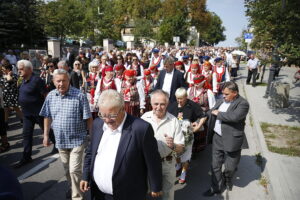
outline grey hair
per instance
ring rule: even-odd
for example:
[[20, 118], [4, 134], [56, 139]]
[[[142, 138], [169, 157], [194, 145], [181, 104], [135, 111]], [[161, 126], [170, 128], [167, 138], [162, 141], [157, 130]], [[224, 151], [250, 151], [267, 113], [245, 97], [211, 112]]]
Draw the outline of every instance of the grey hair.
[[68, 67], [68, 65], [66, 61], [64, 60], [62, 60], [58, 62], [57, 66], [60, 67], [60, 66], [63, 67]]
[[175, 60], [171, 57], [170, 56], [164, 59], [164, 64], [174, 64]]
[[26, 68], [33, 70], [33, 66], [31, 62], [27, 60], [19, 60], [17, 63], [17, 67], [19, 68], [21, 64], [23, 64], [25, 69]]
[[224, 90], [226, 88], [232, 91], [232, 92], [236, 92], [239, 93], [239, 89], [237, 84], [235, 82], [231, 81], [227, 82], [226, 81], [223, 85], [222, 90]]
[[55, 69], [53, 73], [53, 77], [55, 77], [57, 75], [67, 75], [67, 76], [70, 81], [70, 76], [68, 72], [66, 70], [62, 69]]
[[186, 97], [187, 96], [187, 92], [185, 88], [181, 87], [182, 88], [178, 88], [175, 93], [175, 96], [178, 98], [182, 97]]
[[95, 60], [91, 61], [93, 62], [90, 62], [88, 67], [90, 72], [91, 70], [91, 68], [95, 66], [99, 67], [97, 66], [99, 66], [99, 62]]
[[163, 95], [165, 97], [167, 105], [169, 102], [169, 94], [166, 92], [160, 89], [156, 89], [158, 90], [153, 91], [150, 96], [151, 96], [151, 103], [152, 101], [154, 97], [154, 96], [159, 95]]
[[121, 94], [115, 90], [111, 89], [109, 89], [104, 91], [103, 91], [99, 97], [98, 102], [98, 107], [106, 107], [113, 108], [115, 107], [124, 108], [124, 103], [125, 105], [123, 98]]

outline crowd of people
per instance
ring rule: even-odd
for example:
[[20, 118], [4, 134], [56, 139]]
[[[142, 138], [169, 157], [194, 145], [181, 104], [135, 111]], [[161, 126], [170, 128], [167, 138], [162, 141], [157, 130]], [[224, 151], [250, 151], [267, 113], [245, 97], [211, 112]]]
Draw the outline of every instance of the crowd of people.
[[[23, 156], [14, 167], [19, 168], [31, 162], [32, 146], [34, 125], [38, 124], [43, 131], [43, 146], [49, 146], [54, 143], [52, 153], [59, 153], [69, 185], [66, 196], [73, 199], [83, 199], [83, 193], [91, 189], [92, 199], [145, 199], [148, 192], [154, 198], [161, 196], [165, 200], [174, 200], [174, 183], [178, 172], [180, 184], [185, 184], [190, 163], [209, 142], [213, 142], [212, 161], [212, 185], [203, 195], [210, 196], [219, 193], [225, 188], [232, 190], [232, 177], [239, 161], [244, 133], [245, 120], [249, 107], [248, 102], [239, 95], [238, 87], [235, 81], [240, 62], [240, 56], [231, 54], [232, 49], [210, 47], [194, 48], [169, 48], [160, 47], [151, 49], [138, 49], [122, 51], [116, 49], [106, 52], [99, 48], [85, 51], [81, 49], [77, 53], [69, 47], [63, 60], [59, 60], [48, 55], [43, 56], [40, 68], [35, 69], [24, 52], [19, 61], [11, 50], [1, 59], [0, 87], [2, 95], [1, 106], [1, 140], [0, 153], [8, 151], [10, 147], [7, 135], [9, 129], [8, 116], [14, 109], [23, 127]], [[248, 72], [247, 84], [250, 82], [251, 76], [255, 77], [259, 66], [259, 60], [252, 55], [247, 64]], [[257, 83], [253, 77], [253, 87]], [[222, 164], [226, 166], [222, 172]], [[86, 155], [82, 163], [85, 150]]]

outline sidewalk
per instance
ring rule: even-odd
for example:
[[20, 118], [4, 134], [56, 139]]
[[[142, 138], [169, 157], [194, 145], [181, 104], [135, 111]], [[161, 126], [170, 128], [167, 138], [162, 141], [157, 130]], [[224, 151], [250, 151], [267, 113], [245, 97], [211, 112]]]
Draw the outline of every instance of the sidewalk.
[[[250, 109], [254, 133], [253, 137], [256, 141], [258, 145], [258, 150], [264, 158], [264, 174], [267, 178], [269, 182], [268, 190], [272, 199], [285, 200], [294, 200], [299, 199], [300, 193], [300, 188], [298, 185], [300, 178], [300, 158], [287, 156], [274, 153], [268, 151], [262, 130], [259, 123], [265, 122], [273, 124], [278, 124], [290, 126], [300, 126], [300, 90], [299, 88], [300, 84], [292, 84], [293, 76], [297, 69], [288, 67], [283, 67], [277, 80], [282, 82], [286, 82], [290, 84], [290, 105], [288, 108], [274, 109], [269, 108], [267, 103], [268, 99], [263, 98], [266, 90], [266, 86], [258, 86], [254, 88], [250, 85], [243, 83], [243, 87], [250, 105]], [[247, 70], [245, 69], [245, 65], [242, 65], [241, 73], [243, 78], [247, 76]], [[266, 83], [268, 78], [269, 72], [270, 71], [266, 70], [263, 82]]]

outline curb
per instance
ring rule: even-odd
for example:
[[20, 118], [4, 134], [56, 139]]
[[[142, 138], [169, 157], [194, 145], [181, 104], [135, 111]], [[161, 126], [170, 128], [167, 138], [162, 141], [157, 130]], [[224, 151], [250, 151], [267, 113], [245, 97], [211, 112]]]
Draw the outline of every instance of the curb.
[[[249, 125], [251, 126], [253, 131], [253, 135], [256, 141], [255, 142], [259, 151], [264, 159], [262, 165], [265, 166], [262, 172], [261, 173], [267, 178], [268, 182], [268, 195], [270, 195], [271, 199], [277, 200], [276, 199], [276, 197], [274, 193], [274, 189], [272, 185], [272, 182], [270, 178], [269, 166], [268, 162], [265, 161], [269, 159], [269, 153], [261, 127], [259, 121], [254, 117], [255, 113], [253, 106], [250, 105], [249, 108], [250, 106], [249, 114], [253, 121], [253, 126]], [[245, 83], [242, 83], [243, 90], [246, 96], [248, 102], [250, 103], [247, 97], [247, 91], [245, 87]]]

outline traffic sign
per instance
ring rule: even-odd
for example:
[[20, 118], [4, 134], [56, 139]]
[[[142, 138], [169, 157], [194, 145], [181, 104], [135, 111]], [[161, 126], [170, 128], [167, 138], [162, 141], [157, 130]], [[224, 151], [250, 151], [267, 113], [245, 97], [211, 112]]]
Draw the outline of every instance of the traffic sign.
[[253, 33], [245, 33], [244, 35], [244, 39], [253, 39]]

